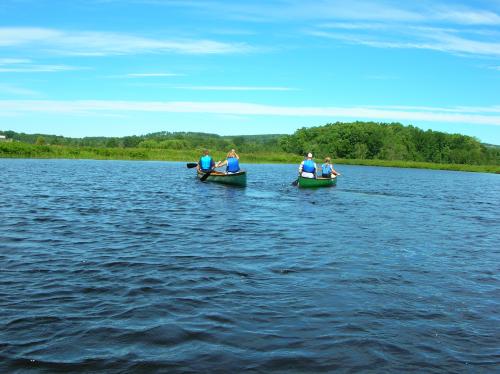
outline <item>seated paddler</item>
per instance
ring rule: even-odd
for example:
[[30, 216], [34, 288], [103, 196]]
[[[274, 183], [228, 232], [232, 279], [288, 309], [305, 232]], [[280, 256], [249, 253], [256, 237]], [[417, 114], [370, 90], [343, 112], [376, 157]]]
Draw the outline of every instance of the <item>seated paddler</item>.
[[210, 155], [210, 153], [208, 149], [203, 150], [203, 154], [200, 158], [197, 166], [197, 170], [203, 172], [208, 172], [213, 170], [215, 166], [215, 163], [213, 159]]
[[226, 165], [226, 173], [230, 174], [232, 173], [236, 173], [240, 171], [239, 161], [239, 157], [235, 150], [233, 149], [227, 153], [226, 160], [217, 163], [215, 167], [221, 167], [225, 165]]
[[322, 177], [325, 178], [334, 178], [339, 175], [341, 174], [335, 170], [330, 157], [326, 157], [324, 161], [324, 164], [322, 164]]
[[302, 161], [299, 167], [299, 175], [305, 178], [316, 178], [316, 174], [317, 168], [316, 164], [313, 160], [312, 157], [313, 157], [312, 153], [308, 153], [306, 159]]

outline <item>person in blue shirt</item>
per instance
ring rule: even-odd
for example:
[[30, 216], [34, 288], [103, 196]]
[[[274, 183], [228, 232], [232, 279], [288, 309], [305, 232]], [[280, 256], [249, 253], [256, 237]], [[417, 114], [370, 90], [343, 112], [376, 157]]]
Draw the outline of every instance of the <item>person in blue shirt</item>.
[[299, 167], [299, 175], [305, 178], [316, 178], [316, 174], [317, 168], [316, 163], [312, 160], [313, 154], [308, 152], [307, 157], [304, 161], [302, 161]]
[[325, 178], [334, 178], [340, 174], [334, 168], [332, 163], [331, 165], [331, 159], [330, 157], [326, 157], [322, 166], [322, 177]]
[[197, 166], [197, 170], [203, 172], [208, 172], [213, 170], [215, 166], [215, 163], [213, 159], [210, 155], [209, 153], [210, 153], [208, 149], [203, 150], [203, 155], [200, 159]]
[[235, 150], [233, 148], [227, 155], [226, 160], [217, 163], [216, 167], [221, 167], [225, 165], [226, 165], [226, 173], [230, 174], [231, 173], [236, 173], [240, 171], [239, 162], [239, 157]]

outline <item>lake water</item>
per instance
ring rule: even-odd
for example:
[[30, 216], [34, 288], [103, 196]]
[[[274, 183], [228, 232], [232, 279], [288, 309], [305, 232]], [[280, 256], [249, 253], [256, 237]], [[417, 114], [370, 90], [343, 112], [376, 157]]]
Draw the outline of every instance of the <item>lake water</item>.
[[342, 175], [333, 189], [301, 190], [291, 185], [297, 174], [297, 165], [244, 165], [249, 172], [247, 189], [199, 182], [185, 163], [153, 162], [0, 159], [0, 372], [32, 371], [161, 372], [358, 372], [495, 372], [500, 362], [500, 175], [457, 172], [336, 165]]

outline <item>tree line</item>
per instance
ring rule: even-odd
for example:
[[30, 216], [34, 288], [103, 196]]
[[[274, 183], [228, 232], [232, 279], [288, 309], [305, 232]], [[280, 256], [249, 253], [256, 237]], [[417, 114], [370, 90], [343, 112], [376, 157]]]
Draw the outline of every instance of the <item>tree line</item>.
[[283, 150], [287, 152], [303, 154], [310, 151], [319, 157], [329, 155], [334, 158], [370, 160], [371, 159], [390, 160], [477, 165], [484, 164], [500, 165], [500, 147], [494, 146], [486, 146], [473, 137], [457, 134], [450, 134], [429, 130], [425, 131], [412, 126], [404, 126], [398, 123], [385, 123], [365, 122], [343, 123], [337, 122], [322, 126], [298, 129], [294, 134], [281, 137], [280, 144]]
[[54, 135], [40, 134], [28, 134], [15, 132], [10, 131], [0, 131], [0, 134], [6, 135], [10, 139], [24, 143], [42, 145], [56, 145], [78, 147], [113, 148], [139, 148], [156, 149], [179, 150], [188, 150], [208, 148], [212, 150], [227, 152], [229, 149], [236, 148], [241, 152], [251, 153], [266, 152], [281, 152], [282, 150], [278, 140], [284, 135], [255, 135], [233, 136], [222, 136], [215, 134], [192, 132], [169, 132], [165, 131], [136, 136], [114, 137], [92, 137], [74, 138]]
[[138, 148], [154, 150], [182, 150], [201, 151], [204, 147], [214, 151], [225, 152], [234, 147], [241, 153], [254, 154], [266, 152], [284, 152], [302, 155], [312, 151], [316, 157], [328, 156], [337, 159], [380, 160], [392, 160], [423, 162], [480, 165], [500, 165], [500, 147], [482, 144], [473, 137], [457, 134], [450, 134], [429, 130], [425, 131], [416, 127], [393, 123], [358, 122], [348, 123], [337, 122], [320, 126], [300, 129], [290, 135], [273, 134], [269, 135], [219, 136], [221, 135], [193, 132], [157, 132], [144, 135], [119, 137], [94, 137], [74, 138], [52, 135], [19, 133], [12, 131], [0, 131], [4, 135], [19, 142], [42, 145], [57, 145], [73, 147], [114, 148]]

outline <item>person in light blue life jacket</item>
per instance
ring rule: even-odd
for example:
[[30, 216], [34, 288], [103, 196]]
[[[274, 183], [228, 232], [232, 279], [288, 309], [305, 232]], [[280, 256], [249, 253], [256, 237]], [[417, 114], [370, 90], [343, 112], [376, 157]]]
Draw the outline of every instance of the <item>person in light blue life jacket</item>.
[[316, 174], [317, 168], [316, 163], [313, 161], [312, 156], [313, 158], [312, 153], [308, 153], [306, 159], [302, 161], [299, 167], [299, 175], [305, 178], [316, 178]]
[[233, 148], [227, 155], [225, 160], [216, 164], [216, 167], [221, 167], [225, 165], [226, 165], [226, 173], [230, 174], [232, 173], [236, 173], [240, 171], [239, 162], [239, 157], [235, 150]]
[[322, 166], [322, 177], [325, 178], [335, 178], [336, 176], [341, 175], [341, 174], [336, 171], [331, 163], [331, 159], [330, 157], [326, 157]]
[[200, 158], [197, 166], [197, 170], [203, 172], [208, 172], [213, 170], [215, 166], [215, 163], [213, 159], [210, 155], [208, 149], [203, 150], [203, 156]]

